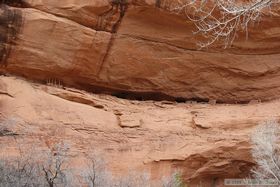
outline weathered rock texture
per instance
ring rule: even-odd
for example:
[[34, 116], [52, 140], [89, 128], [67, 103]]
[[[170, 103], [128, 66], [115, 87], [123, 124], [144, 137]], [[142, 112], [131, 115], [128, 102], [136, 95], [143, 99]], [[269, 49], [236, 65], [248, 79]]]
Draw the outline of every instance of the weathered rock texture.
[[2, 8], [1, 6], [0, 17], [0, 23], [1, 21], [0, 28], [0, 63], [1, 65], [6, 64], [7, 59], [10, 55], [12, 42], [16, 39], [17, 34], [18, 34], [21, 27], [22, 19], [21, 12], [17, 10], [13, 9], [9, 9], [8, 7], [4, 6]]
[[212, 49], [199, 51], [196, 46], [197, 38], [193, 36], [194, 25], [182, 16], [171, 13], [168, 9], [174, 1], [130, 1], [122, 14], [119, 7], [110, 5], [109, 1], [100, 0], [92, 1], [87, 0], [77, 1], [25, 0], [25, 6], [31, 8], [17, 8], [7, 7], [1, 8], [1, 20], [9, 19], [9, 28], [7, 25], [8, 21], [1, 21], [1, 63], [7, 65], [1, 71], [20, 75], [45, 82], [49, 79], [56, 79], [64, 84], [87, 89], [91, 91], [112, 93], [118, 95], [130, 93], [130, 97], [161, 99], [169, 97], [202, 100], [215, 99], [219, 102], [248, 102], [253, 99], [268, 100], [279, 98], [279, 53], [280, 45], [279, 18], [277, 14], [272, 17], [264, 17], [260, 25], [251, 29], [249, 39], [245, 40], [242, 33], [231, 49], [224, 50], [216, 45]]
[[146, 172], [151, 174], [151, 180], [158, 180], [163, 176], [167, 175], [178, 169], [182, 171], [185, 179], [192, 183], [219, 184], [223, 178], [236, 178], [246, 176], [254, 164], [250, 155], [250, 134], [256, 124], [264, 120], [279, 118], [280, 101], [259, 104], [241, 105], [229, 105], [223, 104], [219, 105], [197, 104], [186, 103], [178, 104], [170, 102], [132, 101], [120, 99], [110, 96], [95, 95], [69, 88], [62, 89], [44, 85], [32, 84], [17, 78], [7, 77], [1, 77], [0, 91], [1, 125], [6, 124], [10, 121], [10, 125], [6, 125], [7, 131], [14, 135], [0, 136], [1, 145], [6, 147], [2, 150], [9, 150], [19, 143], [24, 147], [37, 144], [43, 147], [51, 147], [54, 143], [62, 141], [67, 142], [70, 146], [70, 152], [76, 161], [91, 152], [100, 152], [105, 159], [111, 171], [117, 175], [127, 175], [130, 171]]
[[[252, 29], [247, 41], [241, 36], [230, 49], [224, 50], [217, 44], [212, 49], [199, 51], [196, 46], [197, 38], [191, 34], [195, 29], [193, 24], [180, 15], [170, 12], [171, 3], [176, 0], [165, 1], [141, 0], [130, 1], [125, 7], [115, 6], [104, 0], [67, 0], [63, 1], [45, 0], [25, 0], [0, 6], [0, 73], [17, 75], [59, 87], [70, 86], [94, 92], [108, 93], [123, 97], [141, 100], [148, 99], [191, 100], [232, 103], [278, 99], [280, 94], [280, 37], [279, 16], [265, 17], [259, 26]], [[44, 85], [34, 84], [12, 77], [0, 77], [0, 114], [2, 125], [12, 121], [12, 125], [8, 125], [0, 138], [7, 150], [14, 148], [20, 141], [24, 147], [36, 142], [43, 147], [48, 147], [62, 140], [69, 143], [72, 156], [78, 160], [89, 150], [100, 152], [108, 162], [111, 171], [118, 175], [125, 175], [132, 170], [151, 173], [154, 182], [178, 169], [183, 171], [184, 179], [192, 184], [201, 182], [207, 184], [218, 185], [225, 178], [246, 176], [254, 164], [250, 156], [250, 147], [249, 136], [254, 126], [261, 121], [273, 118], [279, 118], [280, 100], [270, 102], [245, 105], [218, 105], [200, 104], [146, 101], [132, 101], [119, 99], [111, 96], [95, 95], [86, 92], [68, 88], [62, 89]]]

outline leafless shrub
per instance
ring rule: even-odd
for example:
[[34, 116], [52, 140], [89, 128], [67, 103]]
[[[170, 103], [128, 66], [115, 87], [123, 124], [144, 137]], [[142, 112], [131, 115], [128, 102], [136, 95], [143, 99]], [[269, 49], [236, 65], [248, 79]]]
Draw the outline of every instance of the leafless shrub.
[[280, 124], [275, 121], [269, 121], [259, 125], [253, 133], [251, 139], [252, 137], [252, 145], [253, 143], [252, 152], [252, 156], [254, 160], [255, 160], [257, 164], [257, 168], [252, 169], [253, 176], [261, 182], [268, 179], [273, 179], [278, 182], [280, 182], [280, 156], [279, 137], [280, 130], [279, 125]]
[[66, 154], [69, 148], [68, 147], [68, 146], [63, 143], [60, 143], [55, 146], [53, 151], [51, 152], [45, 153], [46, 157], [45, 155], [46, 162], [43, 162], [41, 165], [42, 170], [44, 174], [45, 179], [47, 182], [49, 187], [53, 187], [58, 185], [62, 185], [65, 184], [66, 180], [66, 176], [63, 168], [67, 157], [66, 158]]
[[6, 187], [10, 187], [31, 186], [39, 186], [37, 182], [33, 180], [37, 178], [36, 176], [33, 175], [37, 172], [33, 171], [35, 170], [35, 166], [28, 163], [23, 164], [22, 162], [6, 160], [1, 160], [0, 163], [0, 186]]
[[259, 22], [262, 16], [267, 13], [271, 15], [274, 14], [272, 10], [280, 1], [278, 0], [250, 0], [246, 1], [232, 0], [178, 0], [178, 4], [175, 6], [174, 10], [185, 14], [196, 26], [197, 30], [194, 34], [199, 34], [205, 39], [198, 43], [199, 47], [204, 48], [209, 46], [218, 41], [223, 41], [226, 48], [231, 45], [237, 36], [238, 31], [244, 31], [248, 38], [248, 26], [257, 22]]
[[[0, 155], [0, 186], [7, 187], [85, 187], [83, 186], [92, 187], [147, 187], [151, 186], [150, 174], [146, 172], [139, 172], [129, 171], [127, 175], [121, 176], [113, 176], [106, 167], [106, 164], [100, 155], [93, 155], [87, 156], [86, 168], [79, 172], [76, 170], [71, 170], [68, 166], [69, 148], [66, 144], [62, 143], [57, 144], [49, 150], [42, 149], [38, 149], [37, 146], [27, 148], [25, 144], [18, 142], [18, 155], [13, 157], [6, 155]], [[183, 184], [179, 174], [177, 173], [163, 182], [163, 187], [184, 187], [180, 184]]]
[[44, 186], [44, 182], [43, 178], [39, 175], [40, 171], [40, 170], [38, 166], [34, 160], [32, 156], [33, 152], [33, 149], [28, 150], [28, 153], [24, 152], [20, 149], [19, 150], [19, 155], [11, 157], [6, 157], [2, 156], [0, 159], [0, 186], [7, 187], [39, 187]]
[[110, 185], [112, 182], [112, 176], [110, 172], [106, 169], [106, 164], [104, 160], [103, 161], [102, 156], [94, 154], [88, 154], [86, 160], [87, 160], [86, 164], [86, 168], [82, 171], [81, 175], [87, 186], [91, 187], [95, 187], [110, 186]]
[[147, 173], [143, 173], [130, 171], [127, 175], [123, 176], [113, 176], [106, 167], [106, 163], [105, 162], [102, 158], [102, 156], [92, 154], [87, 156], [87, 168], [83, 170], [81, 175], [87, 186], [92, 187], [105, 187], [103, 186], [110, 187], [149, 187], [150, 185], [150, 175]]
[[66, 172], [64, 166], [66, 158], [66, 153], [68, 149], [64, 144], [56, 144], [53, 151], [41, 151], [37, 150], [33, 147], [26, 150], [24, 152], [19, 144], [19, 154], [13, 157], [9, 156], [2, 156], [0, 159], [0, 186], [7, 187], [43, 187], [66, 186], [68, 187], [66, 179]]

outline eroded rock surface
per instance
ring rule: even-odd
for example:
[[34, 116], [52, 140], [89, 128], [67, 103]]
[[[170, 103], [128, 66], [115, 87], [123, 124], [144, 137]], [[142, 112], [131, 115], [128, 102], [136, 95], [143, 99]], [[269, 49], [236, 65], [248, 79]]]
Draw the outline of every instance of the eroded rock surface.
[[[27, 149], [34, 142], [44, 148], [64, 140], [71, 145], [71, 154], [75, 160], [79, 160], [89, 151], [100, 152], [106, 160], [112, 173], [124, 176], [133, 171], [151, 174], [151, 180], [155, 182], [179, 169], [183, 172], [184, 179], [192, 185], [202, 182], [207, 185], [222, 184], [224, 178], [236, 178], [245, 176], [254, 164], [250, 156], [250, 134], [257, 123], [279, 117], [280, 76], [279, 72], [280, 42], [279, 14], [275, 13], [272, 17], [264, 17], [262, 23], [256, 28], [251, 28], [248, 41], [241, 35], [235, 42], [232, 48], [224, 50], [218, 44], [207, 50], [198, 50], [196, 44], [198, 38], [192, 34], [195, 29], [193, 24], [180, 15], [173, 14], [169, 9], [173, 1], [137, 0], [128, 2], [122, 14], [118, 6], [112, 6], [111, 1], [69, 0], [64, 1], [42, 0], [25, 0], [0, 7], [0, 73], [21, 76], [46, 84], [32, 83], [13, 77], [0, 77], [0, 115], [2, 124], [6, 125], [0, 139], [8, 152], [17, 146], [18, 142]], [[187, 101], [185, 100], [209, 101], [209, 104], [192, 102], [179, 104], [171, 101], [139, 101], [148, 99]], [[138, 100], [126, 100], [106, 95], [96, 95], [80, 90], [110, 94], [125, 98]], [[220, 103], [251, 103], [247, 105], [215, 104]]]
[[[232, 48], [226, 50], [214, 45], [212, 49], [199, 51], [196, 46], [197, 38], [192, 34], [195, 29], [193, 23], [189, 22], [182, 16], [171, 13], [168, 9], [169, 4], [163, 0], [159, 9], [155, 1], [129, 1], [122, 17], [119, 8], [114, 6], [108, 1], [66, 1], [56, 2], [48, 0], [41, 1], [33, 0], [25, 0], [26, 5], [31, 8], [15, 8], [9, 7], [1, 8], [1, 20], [6, 20], [7, 15], [5, 12], [16, 12], [15, 23], [7, 21], [1, 22], [1, 62], [7, 64], [7, 68], [1, 68], [1, 72], [6, 72], [45, 82], [49, 79], [56, 79], [64, 84], [82, 88], [91, 91], [115, 94], [130, 93], [131, 97], [149, 99], [159, 98], [164, 99], [178, 98], [200, 100], [206, 101], [210, 99], [228, 103], [245, 102], [252, 100], [270, 100], [279, 98], [279, 38], [279, 17], [276, 13], [273, 17], [264, 17], [257, 29], [252, 27], [248, 41], [244, 39], [243, 35], [234, 43]], [[100, 20], [105, 24], [104, 28], [99, 29]], [[109, 17], [103, 16], [109, 11]]]
[[15, 9], [11, 9], [7, 6], [3, 5], [0, 5], [0, 55], [0, 66], [7, 65], [7, 60], [10, 55], [11, 50], [13, 42], [15, 41], [16, 37], [19, 32], [20, 28], [22, 28], [22, 18], [21, 11]]
[[[117, 175], [125, 175], [131, 171], [149, 172], [153, 181], [171, 173], [176, 169], [182, 170], [184, 177], [188, 182], [195, 183], [201, 181], [206, 184], [223, 182], [223, 178], [236, 178], [246, 176], [254, 163], [251, 159], [250, 152], [250, 134], [257, 123], [274, 118], [279, 118], [280, 101], [245, 105], [222, 105], [176, 103], [147, 101], [130, 101], [116, 98], [111, 96], [90, 94], [86, 92], [67, 88], [63, 89], [39, 84], [31, 84], [21, 79], [10, 77], [1, 77], [1, 85], [6, 85], [5, 91], [12, 97], [0, 93], [1, 121], [13, 120], [13, 125], [8, 130], [17, 136], [0, 136], [1, 142], [6, 142], [7, 149], [16, 146], [19, 140], [22, 146], [28, 147], [30, 142], [49, 147], [56, 142], [63, 141], [68, 142], [72, 156], [78, 160], [90, 151], [98, 151], [107, 161], [111, 171]], [[194, 117], [195, 121], [198, 125], [194, 124]]]

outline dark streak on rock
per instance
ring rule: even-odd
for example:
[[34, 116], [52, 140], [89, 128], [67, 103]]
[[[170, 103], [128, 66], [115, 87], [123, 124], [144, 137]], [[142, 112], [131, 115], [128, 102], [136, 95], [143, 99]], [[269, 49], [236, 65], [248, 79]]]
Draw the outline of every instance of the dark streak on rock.
[[0, 4], [0, 65], [8, 66], [7, 65], [7, 60], [9, 56], [11, 51], [11, 46], [16, 43], [15, 42], [18, 32], [19, 34], [20, 29], [22, 26], [22, 16], [21, 11], [10, 7], [4, 4]]
[[156, 0], [155, 6], [158, 8], [162, 7], [161, 6], [161, 0]]
[[20, 134], [11, 131], [7, 129], [1, 129], [0, 132], [0, 137], [7, 136], [16, 136]]
[[6, 92], [2, 92], [0, 89], [0, 95], [5, 95], [9, 97], [13, 98], [15, 97], [10, 94]]
[[15, 7], [19, 7], [23, 8], [27, 7], [27, 3], [23, 0], [0, 0], [0, 5], [4, 4]]
[[114, 23], [111, 30], [112, 30], [112, 34], [110, 40], [108, 44], [108, 46], [102, 59], [97, 74], [98, 76], [101, 72], [104, 64], [107, 60], [107, 59], [112, 47], [113, 47], [114, 43], [116, 37], [115, 36], [117, 33], [120, 25], [126, 13], [128, 8], [128, 4], [126, 0], [113, 0], [112, 3], [112, 7], [110, 11], [114, 9], [114, 6], [116, 6], [116, 10], [118, 11], [119, 9], [119, 16], [118, 20]]
[[104, 31], [107, 30], [107, 26], [111, 23], [115, 15], [116, 16], [119, 12], [118, 18], [114, 24], [113, 22], [113, 25], [110, 31], [113, 33], [116, 33], [119, 26], [128, 8], [128, 4], [127, 0], [111, 0], [110, 2], [111, 6], [110, 8], [101, 14], [99, 15], [98, 20], [96, 27], [96, 30], [100, 31]]

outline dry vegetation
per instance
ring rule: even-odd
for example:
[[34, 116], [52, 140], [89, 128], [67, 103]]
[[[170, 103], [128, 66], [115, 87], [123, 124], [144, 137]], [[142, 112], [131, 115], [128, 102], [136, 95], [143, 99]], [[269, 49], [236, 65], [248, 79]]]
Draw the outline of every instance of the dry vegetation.
[[[114, 178], [112, 174], [106, 169], [105, 163], [102, 159], [94, 157], [87, 157], [87, 167], [80, 171], [71, 169], [67, 161], [68, 158], [67, 153], [68, 148], [63, 144], [57, 144], [52, 151], [46, 151], [40, 152], [33, 150], [28, 153], [20, 151], [19, 155], [15, 157], [0, 157], [0, 186], [3, 187], [80, 187], [82, 186], [95, 187], [148, 187], [152, 186], [150, 183], [150, 175], [146, 173], [129, 172], [127, 176], [119, 178]], [[178, 174], [162, 179], [161, 183], [163, 187], [183, 187], [181, 179]]]
[[[84, 167], [81, 171], [71, 167], [71, 161], [76, 157], [70, 154], [71, 146], [64, 142], [59, 142], [48, 148], [43, 148], [35, 142], [24, 142], [20, 135], [6, 132], [13, 132], [16, 123], [18, 123], [17, 119], [11, 119], [0, 122], [0, 138], [6, 138], [17, 142], [16, 143], [17, 147], [13, 154], [6, 154], [6, 145], [0, 142], [0, 186], [3, 187], [78, 187], [82, 186], [95, 187], [147, 187], [151, 186], [150, 175], [145, 172], [141, 173], [130, 171], [126, 176], [120, 177], [114, 177], [107, 168], [106, 162], [102, 158], [102, 156], [94, 154], [94, 150], [88, 150], [85, 156]], [[181, 187], [182, 182], [178, 172], [175, 176], [165, 177], [159, 182], [165, 187]], [[32, 147], [27, 146], [32, 144]]]
[[230, 46], [237, 37], [239, 32], [245, 32], [248, 38], [248, 27], [259, 23], [263, 15], [273, 15], [273, 9], [279, 5], [280, 0], [250, 0], [246, 1], [230, 0], [178, 0], [178, 2], [173, 9], [173, 10], [186, 15], [189, 20], [193, 21], [196, 26], [197, 30], [195, 33], [200, 35], [203, 37], [202, 41], [198, 42], [199, 47], [204, 48], [209, 46], [216, 42], [223, 42], [225, 47]]
[[257, 167], [252, 170], [253, 175], [255, 179], [257, 179], [261, 182], [266, 182], [268, 178], [269, 179], [272, 179], [280, 185], [280, 148], [279, 144], [280, 132], [279, 124], [275, 121], [268, 121], [258, 126], [252, 135], [252, 141], [253, 145], [252, 152], [253, 159], [254, 159], [257, 165]]

